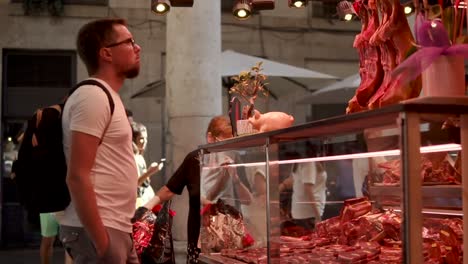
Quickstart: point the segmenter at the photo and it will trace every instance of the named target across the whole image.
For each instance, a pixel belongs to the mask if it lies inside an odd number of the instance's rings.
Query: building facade
[[[108,17],[119,17],[126,18],[136,41],[141,47],[141,71],[138,78],[126,81],[121,93],[124,104],[134,112],[134,119],[145,124],[148,128],[149,140],[146,156],[148,163],[164,157],[165,128],[164,121],[164,86],[155,85],[151,92],[136,94],[153,83],[165,79],[166,37],[166,17],[153,14],[150,10],[150,1],[136,0],[63,0],[64,7],[59,16],[53,16],[46,10],[35,9],[32,14],[26,15],[22,1],[12,0],[0,0],[0,58],[1,82],[2,150],[5,164],[0,184],[1,204],[1,236],[3,244],[20,239],[28,229],[14,224],[21,218],[21,211],[13,190],[14,184],[9,177],[7,159],[11,159],[7,147],[10,137],[15,144],[15,137],[35,108],[55,102],[66,93],[66,89],[87,76],[86,69],[75,53],[75,38],[80,27],[90,20]],[[256,12],[249,20],[241,21],[234,18],[230,11],[232,1],[221,0],[221,20],[222,50],[231,50],[321,72],[343,78],[358,71],[358,60],[356,51],[352,47],[353,39],[360,29],[359,21],[347,23],[336,18],[324,15],[330,7],[321,2],[314,2],[304,9],[290,9],[286,0],[277,0],[275,10]],[[283,111],[295,115],[296,125],[324,114],[313,113],[321,108],[297,103],[306,94],[331,82],[322,80],[287,80],[276,78],[269,81],[276,98],[271,97],[264,101],[259,100],[258,108],[263,111]],[[227,112],[227,94],[220,81],[220,87],[223,91],[223,111]],[[165,181],[164,176],[153,181],[153,188],[159,188]]]

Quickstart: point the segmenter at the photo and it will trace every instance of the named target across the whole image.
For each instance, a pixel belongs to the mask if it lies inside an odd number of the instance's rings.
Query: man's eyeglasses
[[[128,39],[118,42],[105,46],[107,48],[109,48],[121,45],[122,44],[131,44],[133,48],[134,46],[135,48],[135,40],[132,38],[128,38]]]

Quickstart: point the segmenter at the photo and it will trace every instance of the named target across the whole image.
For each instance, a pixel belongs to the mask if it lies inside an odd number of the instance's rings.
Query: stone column
[[[222,91],[220,67],[221,63],[221,14],[220,1],[204,1],[195,1],[192,8],[172,8],[167,15],[166,70],[166,93],[167,123],[165,136],[166,140],[166,156],[168,163],[166,170],[166,179],[170,178],[181,163],[186,154],[195,149],[206,141],[205,134],[209,120],[214,116],[222,113]],[[175,240],[186,240],[188,208],[188,194],[185,188],[183,195],[174,197],[172,207],[177,213],[173,223],[173,236]]]

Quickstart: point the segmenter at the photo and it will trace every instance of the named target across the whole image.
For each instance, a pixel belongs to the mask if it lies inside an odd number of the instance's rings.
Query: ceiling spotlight
[[[298,8],[302,8],[306,6],[307,4],[307,0],[288,0],[288,6],[291,7]]]
[[[170,9],[170,5],[169,0],[151,0],[151,11],[156,14],[159,15],[165,15]]]
[[[233,8],[233,14],[236,18],[240,20],[244,20],[248,19],[251,15],[252,11],[251,5],[251,1],[249,0],[237,0]]]
[[[415,11],[414,3],[412,2],[410,2],[404,5],[404,11],[405,15],[409,16],[410,15],[414,13]],[[462,3],[461,1],[460,3]]]
[[[415,11],[415,4],[413,0],[400,0],[400,4],[401,6],[402,4],[405,15],[408,16],[414,13]],[[432,9],[432,7],[440,7],[439,5],[434,5],[432,6],[431,5],[431,11],[430,9],[429,13],[433,14],[438,17],[440,16],[440,11],[435,11],[435,9]],[[462,3],[461,0],[460,3]],[[436,14],[437,13],[439,14]]]
[[[343,19],[346,21],[351,21],[353,18],[354,17],[353,14],[345,14]]]
[[[405,6],[404,9],[405,14],[408,15],[412,13],[413,9],[411,6]]]

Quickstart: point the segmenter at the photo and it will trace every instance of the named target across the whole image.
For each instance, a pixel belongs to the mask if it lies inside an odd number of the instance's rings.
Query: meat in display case
[[[468,163],[461,160],[468,155],[468,98],[453,98],[426,97],[411,100],[374,110],[327,119],[274,131],[238,137],[202,146],[201,169],[202,224],[200,228],[201,263],[468,263],[468,258],[462,259],[468,248],[462,244],[467,235],[462,232],[468,221],[462,216],[468,212],[467,198],[462,195],[468,184]]]

